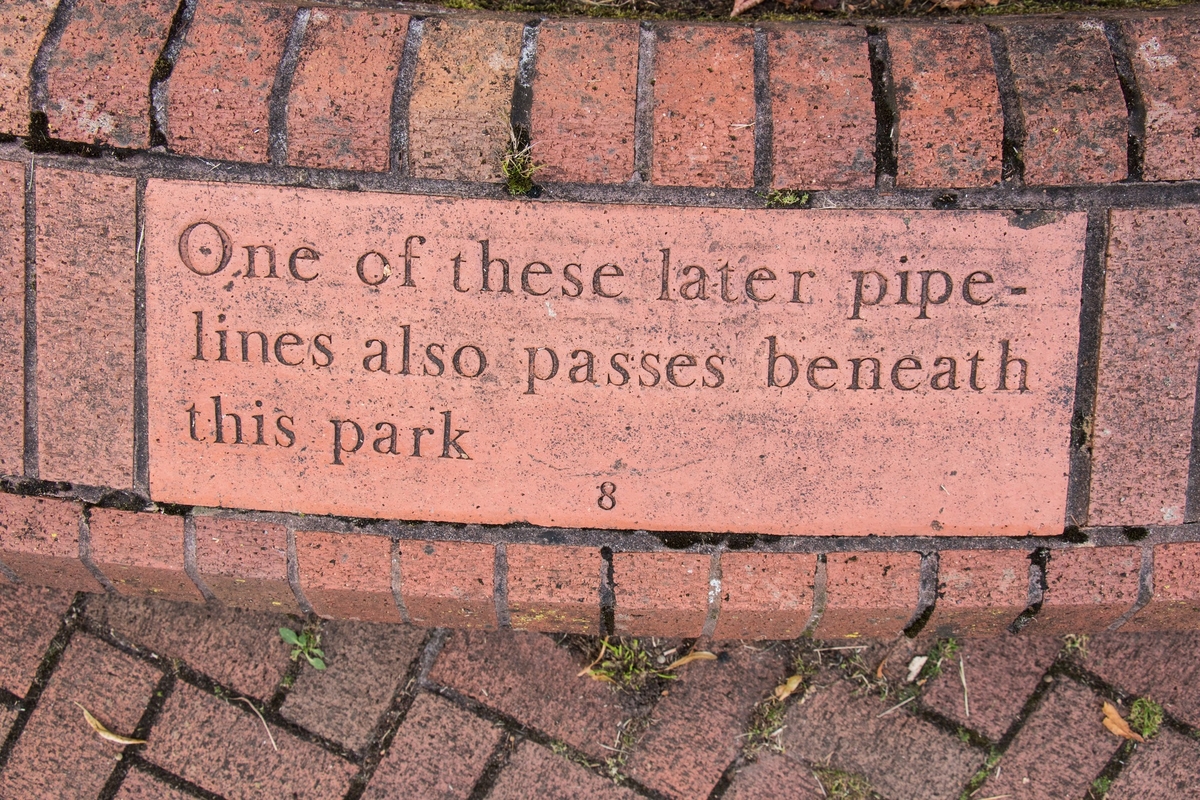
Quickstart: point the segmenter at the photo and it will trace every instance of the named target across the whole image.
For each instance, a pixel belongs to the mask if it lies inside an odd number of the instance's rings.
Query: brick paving
[[[1200,796],[1200,734],[1194,676],[1200,633],[1115,633],[1066,639],[1030,633],[954,641],[956,648],[907,684],[911,658],[947,652],[947,640],[931,630],[914,639],[762,642],[639,639],[658,673],[638,688],[622,689],[580,674],[600,647],[598,638],[511,631],[462,631],[319,619],[122,596],[77,594],[0,583],[0,797],[113,799],[254,798],[756,798],[1051,798],[1171,800]],[[1166,709],[1163,723],[1143,745],[1125,741],[1102,727],[1101,703],[1111,701],[1127,717],[1138,698],[1154,699]],[[317,630],[329,666],[323,672],[290,660],[277,628]],[[114,733],[147,741],[125,745],[106,741],[89,728],[77,703]],[[662,668],[688,650],[706,650],[717,657],[680,666],[675,680]],[[795,673],[805,677],[790,698],[775,702],[772,690]]]

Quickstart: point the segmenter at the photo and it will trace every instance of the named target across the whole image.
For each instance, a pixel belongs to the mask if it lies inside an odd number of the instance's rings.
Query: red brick
[[[1125,20],[1121,23],[1131,43],[1133,69],[1146,106],[1146,125],[1144,143],[1143,177],[1150,181],[1195,179],[1200,177],[1200,136],[1195,135],[1200,126],[1200,102],[1194,90],[1197,76],[1200,72],[1200,33],[1195,18],[1172,17]]]
[[[588,658],[559,646],[550,637],[538,634],[503,631],[455,631],[445,646],[430,673],[430,679],[512,717],[601,761],[609,757],[618,736],[618,725],[632,714],[623,704],[624,697],[609,685],[578,675],[588,664]]]
[[[1054,22],[1040,21],[1005,25],[1005,34],[1016,88],[1025,124],[1026,138],[1023,153],[1025,183],[1032,185],[1103,183],[1124,179],[1127,174],[1127,111],[1106,36],[1100,23],[1091,20]]]
[[[385,537],[326,532],[296,531],[295,537],[301,589],[316,613],[322,617],[398,623],[401,619],[391,587],[392,541]]]
[[[7,584],[0,586],[0,687],[19,697],[24,697],[34,677],[47,647],[60,628],[62,617],[70,607],[74,596],[70,593],[48,588]]]
[[[637,796],[630,790],[602,777],[563,757],[558,756],[532,742],[526,741],[520,745],[508,764],[500,774],[488,796],[489,800],[525,800],[530,797],[551,798],[570,798],[574,800],[634,800]]]
[[[615,595],[615,625],[617,633],[644,636],[699,636],[708,612],[709,576],[711,559],[709,555],[662,552],[630,552],[613,554],[613,571]]]
[[[654,707],[652,724],[626,762],[628,774],[643,784],[665,795],[675,797],[706,797],[717,783],[725,769],[739,754],[745,743],[741,735],[756,704],[767,696],[788,672],[784,659],[770,651],[755,651],[735,645],[719,654],[719,661],[694,662],[680,670],[678,679],[668,686],[666,696]]]
[[[2,379],[0,393],[0,474],[19,475],[23,473],[24,357],[23,351],[25,318],[24,307],[24,275],[25,271],[24,218],[25,165],[18,162],[0,162],[0,375]],[[9,12],[6,6],[0,9],[0,60],[4,49],[4,15]],[[3,89],[4,71],[0,62],[0,98],[4,97]],[[0,106],[0,118],[4,110]]]
[[[311,11],[288,103],[288,164],[302,166],[386,172],[390,161],[390,109],[410,17],[398,14],[341,11],[317,8]]]
[[[738,771],[724,797],[730,800],[759,800],[770,797],[786,797],[795,800],[824,800],[827,796],[808,767],[794,760],[769,752],[759,753],[756,760]]]
[[[979,793],[981,797],[1009,796],[1014,800],[1059,800],[1065,797],[1082,797],[1123,740],[1108,732],[1102,725],[1102,700],[1090,691],[1065,679],[1060,679],[1049,691],[1018,733],[999,764],[1000,771],[991,775]]]
[[[982,25],[899,25],[888,29],[888,44],[898,112],[898,160],[897,187],[967,187],[992,185],[1000,183],[1003,134],[1003,118],[988,30]]]
[[[652,182],[656,184],[715,187],[752,187],[755,152],[754,124],[756,119],[753,65],[753,31],[739,27],[679,26],[663,27],[659,32],[655,55]]]
[[[99,508],[90,510],[90,554],[93,563],[112,583],[120,594],[136,597],[157,597],[161,599],[203,602],[203,597],[184,571],[184,518],[148,512],[141,513]]]
[[[717,627],[713,636],[717,639],[794,639],[806,628],[812,613],[816,555],[805,554],[725,553],[721,557],[721,585],[722,597]]]
[[[768,32],[773,134],[773,185],[779,189],[871,188],[875,183],[874,155],[876,126],[866,30],[849,27],[808,26],[772,30]]]
[[[169,697],[142,753],[145,759],[229,800],[272,797],[316,800],[344,795],[358,768],[311,743],[300,739],[277,727],[270,731],[278,751],[272,747],[262,720],[244,704],[216,698],[186,684],[178,683]]]
[[[295,8],[212,0],[200,0],[167,87],[168,102],[166,134],[169,150],[186,155],[249,162],[266,162],[268,153],[268,101],[295,13]]]
[[[4,706],[0,706],[0,741],[3,741],[8,735],[12,725],[15,721],[19,713],[16,709],[11,709]]]
[[[571,631],[595,636],[600,626],[599,588],[603,564],[598,548],[510,544],[506,549],[508,570],[507,597],[512,627],[520,629],[551,631]]]
[[[411,174],[420,178],[483,181],[501,180],[500,161],[509,140],[509,118],[523,31],[521,23],[503,21],[443,18],[426,20],[409,106],[409,153]]]
[[[133,486],[134,349],[135,179],[44,169],[36,172],[37,220],[38,427],[40,478],[118,488]],[[94,85],[102,85],[99,76],[94,76]]]
[[[920,556],[915,553],[832,553],[827,556],[826,605],[814,634],[815,638],[860,637],[882,638],[898,635],[911,619],[917,607],[920,576]]]
[[[467,799],[503,733],[490,723],[465,711],[433,694],[420,693],[414,701],[364,794],[364,800],[392,800],[399,797],[430,797]]]
[[[938,578],[938,597],[935,609],[924,629],[940,637],[972,637],[993,636],[1003,632],[1028,605],[1030,560],[1027,552],[1013,550],[967,550],[963,551],[941,551]]]
[[[1195,793],[1196,786],[1196,765],[1200,763],[1200,743],[1194,738],[1189,738],[1164,727],[1155,738],[1135,749],[1105,797],[1114,800],[1175,800]]]
[[[275,612],[298,613],[300,609],[288,582],[286,528],[280,525],[243,520],[195,516],[197,566],[203,582],[218,599],[231,606]]]
[[[28,132],[30,117],[30,71],[40,45],[58,4],[57,0],[15,0],[0,5],[0,132],[23,136]]]
[[[1154,551],[1153,599],[1121,628],[1128,631],[1155,630],[1173,631],[1200,629],[1200,543],[1182,543],[1157,546]]]
[[[489,544],[408,540],[400,543],[401,596],[412,623],[429,627],[444,626],[464,628],[493,628],[497,625],[494,596],[495,548]]]
[[[547,20],[540,26],[531,115],[533,161],[540,166],[537,180],[603,183],[625,183],[634,172],[634,130],[639,34],[634,24],[572,20]]]
[[[1200,728],[1200,692],[1195,691],[1200,682],[1200,632],[1144,632],[1128,633],[1124,629],[1090,638],[1082,660],[1085,667],[1105,681],[1135,695],[1149,697],[1161,704],[1167,713],[1195,728]]]
[[[1093,441],[1093,460],[1088,523],[1094,525],[1180,524],[1184,522],[1197,370],[1200,365],[1200,247],[1200,209],[1111,211]]]
[[[1047,586],[1042,607],[1028,630],[1033,634],[1056,635],[1090,633],[1102,630],[1130,609],[1137,600],[1139,588],[1140,550],[1132,547],[1113,547],[1109,548],[1086,548],[1052,551],[1046,571]]]
[[[102,586],[80,560],[79,541],[79,527],[82,510],[80,503],[55,499],[26,497],[0,493],[0,558],[23,581],[33,584],[51,586],[70,591],[104,591]]]
[[[123,781],[120,789],[116,795],[114,800],[189,800],[191,796],[161,783],[136,769],[131,769]]]
[[[359,752],[367,744],[376,725],[406,678],[410,665],[420,656],[426,631],[415,627],[344,621],[335,621],[322,626],[321,645],[327,667],[324,671],[304,668],[287,696],[280,713],[308,729]]]
[[[176,6],[175,0],[79,0],[73,8],[63,35],[52,55],[47,74],[47,113],[50,135],[56,138],[128,148],[145,148],[149,143],[150,98],[149,89],[152,70],[163,49]]]
[[[66,649],[0,777],[0,798],[54,798],[97,797],[121,755],[122,746],[102,740],[88,725],[79,706],[87,709],[110,731],[127,736],[133,733],[161,675],[157,670],[89,636],[77,633]]]

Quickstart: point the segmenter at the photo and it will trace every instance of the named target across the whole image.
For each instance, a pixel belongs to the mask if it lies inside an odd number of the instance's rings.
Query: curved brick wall
[[[881,636],[922,629],[981,635],[1024,626],[1047,632],[1200,628],[1200,469],[1195,452],[1200,255],[1200,19],[1193,12],[857,25],[689,25],[407,13],[205,0],[15,0],[0,7],[0,367],[0,580],[418,624],[716,637]],[[204,182],[247,187],[248,198],[282,197],[277,187],[316,187],[368,198],[423,195],[505,201],[498,168],[511,126],[531,139],[541,205],[612,204],[613,214],[637,214],[629,203],[723,209],[762,208],[771,189],[796,190],[799,204],[776,212],[803,229],[834,208],[849,227],[876,224],[867,211],[926,212],[922,225],[952,243],[967,210],[1001,210],[1021,230],[1061,223],[1075,249],[1080,319],[1070,332],[1074,373],[1061,399],[1061,474],[1050,494],[1064,521],[999,536],[981,511],[975,527],[894,532],[871,525],[830,536],[659,532],[527,525],[463,525],[305,513],[283,490],[264,490],[259,508],[173,505],[154,487],[174,469],[151,430],[160,387],[147,376],[163,345],[147,318],[147,246],[154,252],[153,199]]]

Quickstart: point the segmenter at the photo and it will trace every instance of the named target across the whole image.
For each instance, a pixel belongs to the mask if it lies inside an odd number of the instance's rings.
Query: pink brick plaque
[[[782,534],[1057,534],[1063,529],[1070,415],[1073,405],[1085,215],[954,212],[734,210],[478,200],[150,180],[146,191],[148,355],[152,494],[157,501],[290,512],[465,522]]]

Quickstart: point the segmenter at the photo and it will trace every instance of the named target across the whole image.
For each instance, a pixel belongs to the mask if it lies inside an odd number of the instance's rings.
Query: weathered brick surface
[[[188,800],[191,796],[164,784],[158,781],[139,770],[134,768],[127,774],[114,800]]]
[[[81,504],[71,501],[0,494],[0,559],[22,580],[28,583],[55,587],[71,591],[102,591],[102,587],[81,561],[79,555],[79,525],[81,517]]]
[[[365,800],[391,800],[398,797],[436,797],[466,800],[502,735],[501,731],[490,723],[461,709],[436,695],[421,693],[414,701],[364,795]]]
[[[51,137],[127,148],[145,148],[149,143],[149,87],[152,70],[164,46],[176,5],[175,0],[79,0],[71,11],[69,22],[51,59],[48,70],[46,111]]]
[[[753,32],[743,28],[690,26],[660,27],[655,54],[652,183],[668,185],[746,187],[753,186],[755,117],[753,61]]]
[[[1025,124],[1026,140],[1023,152],[1025,181],[1030,185],[1100,183],[1121,180],[1127,176],[1127,111],[1106,36],[1101,25],[1093,21],[1038,22],[1009,24],[1004,29],[1016,88]]]
[[[280,525],[243,520],[198,516],[195,518],[197,567],[205,586],[223,603],[236,607],[283,613],[299,613],[300,609],[287,579],[287,552],[286,529]]]
[[[714,639],[794,639],[804,631],[812,614],[813,592],[816,564],[816,555],[804,554],[724,553],[721,557],[721,605]]]
[[[12,709],[5,706],[0,706],[0,741],[8,736],[9,732],[19,713],[16,709]]]
[[[409,109],[410,170],[415,177],[485,181],[501,180],[500,160],[509,140],[508,125],[523,28],[516,22],[465,20],[445,18],[426,21]]]
[[[809,768],[792,759],[768,752],[759,754],[757,760],[737,772],[724,797],[730,800],[762,800],[766,798],[789,798],[793,800],[824,800],[827,796]]]
[[[386,172],[389,166],[391,105],[409,21],[407,15],[314,9],[308,22],[288,104],[288,163],[303,166]]]
[[[58,4],[56,0],[13,0],[0,7],[0,133],[23,135],[28,131],[30,118],[30,71],[38,49]]]
[[[73,594],[54,589],[6,584],[0,586],[0,687],[19,697],[24,697],[33,679],[47,647],[60,628],[63,615],[67,612],[73,599]]]
[[[85,720],[79,706],[86,708],[110,731],[127,736],[133,732],[161,674],[156,670],[87,635],[76,634],[66,650],[0,777],[0,798],[55,798],[96,797],[116,763],[122,747],[99,738]]]
[[[1166,711],[1194,727],[1200,727],[1200,694],[1195,691],[1200,682],[1200,632],[1158,633],[1126,633],[1122,631],[1094,637],[1088,642],[1084,665],[1103,679],[1131,693],[1151,698],[1160,703]]]
[[[506,547],[508,570],[508,604],[512,628],[549,631],[567,631],[595,635],[600,629],[599,589],[603,562],[598,548],[512,544]]]
[[[1200,137],[1196,133],[1200,128],[1200,103],[1193,88],[1200,69],[1200,34],[1195,19],[1174,17],[1125,20],[1121,23],[1132,46],[1132,64],[1146,107],[1143,175],[1146,180],[1185,180],[1200,177]]]
[[[1181,543],[1156,547],[1154,551],[1154,593],[1151,601],[1123,626],[1123,630],[1133,631],[1150,630],[1200,630],[1200,543]]]
[[[915,612],[918,600],[920,555],[913,553],[836,553],[827,556],[826,606],[814,634],[815,638],[854,637],[886,637],[900,634]]]
[[[400,622],[401,618],[391,588],[392,542],[384,537],[324,532],[296,531],[295,536],[301,588],[316,613],[327,618],[341,618],[380,622]]]
[[[239,693],[264,700],[269,700],[288,669],[290,648],[277,636],[280,625],[298,628],[288,617],[188,603],[176,603],[149,598],[130,598],[108,595],[87,598],[86,616],[95,629],[107,631],[121,640],[171,659],[177,659]],[[172,624],[162,623],[169,618]]]
[[[451,636],[431,672],[431,679],[515,718],[600,760],[607,758],[618,734],[617,725],[629,715],[621,703],[621,697],[606,684],[577,675],[588,663],[583,657],[560,647],[549,637],[530,633],[458,631]]]
[[[488,796],[493,800],[524,800],[529,797],[552,798],[570,798],[574,800],[634,800],[637,796],[633,792],[527,740],[520,745],[507,766],[501,773]]]
[[[1028,605],[1030,560],[1028,552],[1008,550],[971,550],[967,551],[941,551],[938,578],[938,597],[935,609],[922,632],[932,632],[939,636],[991,636],[1003,632]]]
[[[874,157],[876,126],[866,32],[863,28],[836,28],[815,26],[772,30],[768,32],[773,133],[773,183],[776,188],[869,188],[874,185],[875,165]]]
[[[632,177],[634,166],[634,126],[639,37],[637,25],[626,23],[549,20],[540,25],[531,115],[531,134],[533,162],[541,165],[536,180],[606,183],[624,183]]]
[[[118,592],[125,595],[202,602],[203,596],[184,571],[184,534],[182,517],[142,512],[129,512],[95,507],[90,512],[90,538],[92,563],[113,583]]]
[[[654,707],[653,722],[626,763],[629,774],[643,784],[672,797],[706,797],[743,747],[745,741],[738,735],[745,727],[756,703],[768,696],[786,673],[787,666],[783,658],[769,651],[754,651],[735,645],[717,652],[718,660],[694,662],[680,669],[678,679],[669,685],[664,698]]]
[[[634,552],[613,554],[613,575],[615,595],[615,625],[617,633],[646,636],[698,636],[703,627],[707,612],[709,584],[710,557],[705,555],[658,552]]]
[[[133,478],[135,196],[135,179],[39,168],[34,179],[37,199],[37,265],[38,423],[40,478],[130,489]]]
[[[24,356],[23,350],[25,317],[24,306],[25,245],[24,240],[24,214],[25,164],[18,162],[0,162],[0,380],[0,474],[19,475],[23,473]],[[3,88],[4,78],[3,59],[0,55],[0,120],[4,114],[5,97],[10,96]],[[4,15],[11,12],[6,8],[0,10],[0,53],[4,48],[5,28]]]
[[[321,648],[325,654],[326,668],[323,672],[306,668],[297,679],[281,710],[283,714],[306,728],[360,751],[367,743],[378,721],[405,678],[410,665],[419,655],[426,631],[408,626],[386,625],[357,622],[330,622],[322,628]]]
[[[1188,738],[1169,729],[1162,729],[1159,735],[1146,744],[1138,747],[1130,757],[1122,772],[1113,783],[1105,798],[1113,800],[1174,800],[1194,794],[1197,787],[1197,776],[1195,765],[1200,764],[1200,743],[1194,738]]]
[[[1132,547],[1088,548],[1053,551],[1046,572],[1047,586],[1041,608],[1028,630],[1035,635],[1059,635],[1097,632],[1105,628],[1130,609],[1137,600],[1139,588],[1140,549]]]
[[[314,800],[343,796],[357,767],[277,727],[271,731],[277,751],[272,746],[261,720],[243,704],[216,698],[186,684],[178,683],[169,697],[143,751],[144,758],[208,790],[233,800],[267,797],[286,797],[298,800]]]
[[[1089,690],[1066,679],[1058,679],[1019,732],[1000,762],[999,774],[993,773],[983,785],[980,794],[986,797],[1009,795],[1014,800],[1058,800],[1065,797],[1082,797],[1123,740],[1110,733],[1100,724],[1102,699]]]
[[[401,595],[412,623],[428,626],[448,626],[466,628],[492,628],[496,626],[494,593],[495,553],[493,544],[420,541],[401,541],[400,549]]]
[[[887,35],[898,114],[898,160],[897,187],[961,187],[993,185],[1000,182],[1003,133],[1003,119],[988,31],[983,25],[900,25],[888,28]]]
[[[1200,294],[1200,210],[1115,210],[1111,212],[1093,442],[1093,463],[1088,523],[1102,525],[1179,524],[1185,521],[1187,478],[1198,363],[1200,359],[1200,311],[1196,299]]]
[[[166,137],[170,151],[199,157],[265,163],[268,155],[268,101],[296,9],[276,5],[200,0],[167,87],[168,100]]]

